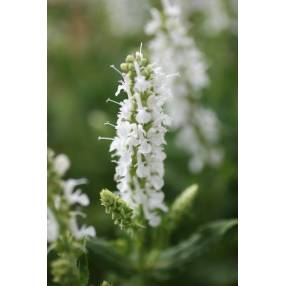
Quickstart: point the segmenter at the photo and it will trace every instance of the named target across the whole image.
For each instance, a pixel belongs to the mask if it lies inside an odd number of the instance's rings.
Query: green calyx
[[[115,224],[118,225],[121,229],[125,229],[130,228],[133,224],[132,217],[133,219],[133,210],[127,205],[128,204],[117,195],[106,189],[103,189],[100,194],[100,197],[101,203],[105,208],[106,213],[111,215],[111,217]]]

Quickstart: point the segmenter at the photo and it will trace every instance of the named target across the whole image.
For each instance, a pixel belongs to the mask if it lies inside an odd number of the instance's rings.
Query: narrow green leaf
[[[193,234],[186,240],[173,247],[167,249],[161,253],[156,264],[154,274],[158,278],[164,278],[169,276],[174,271],[182,270],[191,262],[206,251],[225,234],[228,230],[237,225],[237,219],[231,219],[229,220],[223,220],[210,223],[201,227],[198,231]]]
[[[97,239],[88,240],[87,243],[88,254],[90,258],[100,265],[106,266],[106,268],[115,272],[120,273],[120,275],[127,276],[131,274],[134,269],[133,269],[129,260],[124,256],[123,256],[117,252],[114,248],[111,243],[101,239],[95,238]]]

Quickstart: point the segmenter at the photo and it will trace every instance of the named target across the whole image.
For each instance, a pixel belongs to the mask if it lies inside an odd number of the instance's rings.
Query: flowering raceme
[[[77,187],[88,182],[84,179],[73,179],[63,180],[63,176],[70,166],[70,162],[67,156],[63,154],[55,156],[53,150],[48,150],[48,207],[47,212],[48,216],[47,225],[47,237],[49,244],[49,250],[56,252],[56,257],[51,263],[51,273],[53,277],[53,281],[64,286],[70,286],[85,285],[86,277],[86,273],[82,273],[78,267],[79,259],[86,254],[85,246],[86,238],[95,236],[95,230],[92,226],[86,227],[85,225],[78,227],[77,216],[85,216],[80,211],[79,206],[88,206],[89,202],[87,195],[81,192]]]
[[[166,212],[167,208],[164,202],[164,195],[161,190],[164,184],[163,178],[164,172],[164,166],[163,162],[166,157],[163,146],[166,143],[164,138],[167,128],[170,123],[170,119],[164,111],[163,106],[171,94],[165,84],[166,77],[159,67],[149,64],[147,59],[144,58],[141,50],[134,55],[127,56],[125,63],[121,64],[121,73],[122,79],[115,95],[118,97],[122,90],[128,96],[119,103],[120,107],[116,127],[116,135],[109,149],[117,159],[115,178],[120,195],[134,211],[135,215],[139,215],[141,211],[150,225],[154,227],[160,224],[160,212]]]
[[[67,156],[62,154],[55,156],[54,155],[53,151],[49,150],[48,153],[48,231],[48,241],[51,242],[55,241],[59,238],[60,234],[68,230],[77,239],[81,239],[87,236],[95,236],[95,229],[92,227],[87,227],[85,226],[79,227],[77,221],[77,216],[82,215],[82,213],[71,210],[74,205],[85,206],[89,205],[89,200],[86,194],[81,193],[80,189],[76,189],[78,186],[87,183],[86,179],[73,179],[63,180],[62,177],[70,166],[70,162]]]
[[[172,91],[173,97],[169,102],[168,106],[168,110],[173,122],[172,127],[178,131],[176,141],[177,145],[190,154],[189,168],[194,172],[199,172],[207,164],[214,166],[220,163],[222,156],[222,152],[216,146],[219,136],[219,123],[215,114],[212,110],[204,107],[200,102],[200,91],[208,85],[209,81],[207,73],[207,64],[203,55],[197,46],[193,38],[189,36],[187,26],[181,14],[180,7],[172,4],[166,0],[162,0],[163,12],[161,12],[156,9],[151,9],[152,19],[146,26],[145,33],[153,37],[149,43],[149,50],[152,61],[156,62],[162,66],[164,72],[171,75],[168,79],[169,86]]]
[[[198,12],[204,15],[204,28],[206,34],[213,35],[219,34],[221,31],[229,30],[234,33],[237,33],[237,0],[191,0],[193,1],[185,0],[179,0],[179,1],[184,9],[184,11],[190,14]]]

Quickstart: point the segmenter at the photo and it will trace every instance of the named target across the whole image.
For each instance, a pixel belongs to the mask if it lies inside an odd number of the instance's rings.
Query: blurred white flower
[[[48,233],[47,238],[48,242],[56,241],[63,230],[69,229],[76,239],[80,239],[89,236],[95,236],[95,228],[82,225],[80,228],[77,223],[76,216],[81,213],[78,211],[75,214],[73,206],[77,204],[77,210],[80,210],[80,206],[85,206],[89,205],[89,199],[87,195],[81,192],[81,190],[76,188],[80,185],[86,184],[87,180],[83,178],[81,179],[71,179],[63,180],[62,177],[66,171],[70,166],[70,162],[67,156],[62,154],[55,156],[53,151],[49,150],[48,153],[48,221],[47,219],[48,227]],[[54,172],[57,172],[59,176],[53,176]]]
[[[63,176],[70,167],[70,161],[68,157],[64,154],[60,154],[56,156],[54,160],[54,167],[57,173],[61,176]]]
[[[142,30],[145,21],[146,13],[148,9],[148,3],[144,0],[138,0],[134,1],[126,0],[103,0],[105,5],[107,14],[107,18],[110,24],[110,28],[113,34],[119,36],[130,36],[135,35]]]
[[[146,26],[145,32],[153,37],[149,44],[149,48],[153,62],[159,62],[165,72],[166,71],[171,75],[180,74],[180,76],[184,76],[194,90],[199,90],[208,85],[209,81],[207,73],[207,69],[208,67],[204,57],[200,50],[198,49],[194,39],[189,36],[187,26],[181,14],[180,8],[176,5],[172,5],[170,1],[162,0],[163,8],[163,15],[156,9],[152,9],[152,19]],[[177,82],[179,77],[170,77],[171,87]],[[179,93],[189,93],[189,88],[182,86]]]
[[[87,195],[81,192],[81,190],[75,190],[76,187],[80,185],[88,183],[86,179],[69,179],[63,182],[63,184],[64,194],[66,199],[71,205],[75,204],[79,204],[83,206],[85,206],[89,205],[89,199]]]
[[[164,112],[163,107],[170,94],[165,82],[166,78],[160,68],[148,64],[141,51],[132,56],[126,58],[127,63],[122,65],[122,79],[116,93],[117,97],[122,89],[127,94],[127,98],[120,102],[120,106],[116,128],[116,135],[110,147],[112,154],[117,158],[115,178],[121,196],[134,210],[139,211],[139,207],[142,207],[143,212],[150,225],[155,227],[160,223],[161,219],[158,211],[167,211],[167,207],[164,203],[164,195],[161,190],[164,184],[163,178],[164,172],[164,167],[163,162],[166,157],[163,148],[165,142],[164,137],[167,130],[166,126],[170,121],[168,116]]]
[[[204,29],[206,33],[211,35],[215,35],[223,31],[228,30],[235,33],[237,32],[237,0],[191,0],[193,1],[185,0],[179,0],[179,1],[183,8],[183,10],[186,14],[190,14],[198,12],[204,14]]]
[[[214,166],[209,152],[214,148],[219,139],[220,131],[220,125],[218,119],[213,111],[202,106],[200,99],[200,91],[209,84],[209,79],[207,73],[208,66],[203,54],[198,48],[194,40],[189,34],[188,27],[182,14],[179,6],[168,0],[162,0],[163,12],[152,8],[151,14],[152,18],[146,26],[145,32],[152,37],[149,43],[149,49],[152,61],[156,62],[162,66],[164,72],[171,75],[168,78],[168,84],[174,96],[168,103],[168,111],[172,119],[172,128],[178,131],[176,142],[178,146],[190,154],[190,159],[189,166],[191,171],[196,172],[200,172],[206,164]],[[223,157],[216,156],[216,162]]]
[[[57,221],[53,213],[49,207],[47,209],[47,240],[48,242],[52,242],[56,240],[57,240],[59,233],[59,226]]]
[[[96,233],[95,228],[91,226],[81,225],[83,226],[79,227],[76,218],[76,214],[73,214],[70,219],[69,221],[69,225],[71,232],[74,236],[75,238],[79,240],[88,237],[95,237]]]

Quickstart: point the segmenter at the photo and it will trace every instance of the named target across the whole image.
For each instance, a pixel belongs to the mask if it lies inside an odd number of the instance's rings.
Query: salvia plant
[[[151,38],[148,46],[151,58],[155,62],[161,65],[164,72],[169,74],[168,80],[168,84],[174,96],[169,102],[168,106],[168,112],[173,120],[172,129],[178,130],[176,138],[176,144],[190,155],[189,167],[192,172],[200,172],[205,165],[214,166],[218,166],[222,160],[223,156],[223,152],[218,145],[220,136],[220,123],[214,111],[204,106],[201,102],[201,90],[209,85],[209,80],[207,72],[208,66],[205,58],[203,54],[199,49],[194,39],[189,32],[188,26],[181,12],[180,6],[168,0],[162,0],[162,12],[154,8],[151,11],[152,18],[146,26],[145,31]]]
[[[115,97],[125,96],[120,100],[107,99],[119,105],[118,119],[116,125],[108,124],[114,126],[116,134],[114,138],[98,138],[111,140],[110,150],[115,163],[115,180],[117,184],[117,192],[112,192],[107,189],[103,189],[100,194],[100,200],[107,214],[122,231],[119,238],[112,241],[108,241],[98,238],[89,240],[87,244],[91,257],[99,263],[109,266],[109,280],[118,285],[157,285],[169,279],[176,273],[185,270],[191,262],[219,239],[232,227],[236,224],[236,220],[223,220],[201,226],[186,239],[175,245],[171,245],[172,236],[191,210],[194,204],[198,191],[198,185],[192,185],[181,193],[169,207],[164,201],[163,185],[164,166],[163,162],[166,157],[163,146],[166,142],[164,136],[167,129],[170,124],[170,119],[165,112],[165,105],[171,95],[167,82],[168,75],[164,74],[161,68],[148,60],[141,51],[126,57],[126,61],[120,65],[121,70],[117,70],[121,77]]]
[[[189,265],[209,249],[216,247],[216,243],[232,228],[238,223],[235,219],[226,219],[199,225],[195,224],[188,214],[193,213],[199,193],[199,186],[195,184],[188,187],[177,195],[173,201],[166,200],[164,190],[166,131],[177,131],[176,143],[190,155],[190,170],[199,171],[206,165],[218,165],[222,159],[222,152],[218,146],[219,130],[219,122],[214,112],[200,103],[201,91],[208,86],[209,80],[207,72],[208,66],[203,54],[199,49],[187,26],[179,6],[167,0],[162,0],[162,10],[152,9],[152,20],[146,25],[146,32],[150,39],[147,49],[149,56],[142,53],[142,43],[139,51],[127,56],[119,68],[112,66],[120,76],[118,87],[113,98],[107,98],[107,102],[115,103],[118,110],[116,123],[105,122],[114,130],[114,137],[98,137],[110,141],[110,150],[112,161],[115,165],[114,178],[116,190],[105,188],[101,191],[98,203],[113,223],[116,231],[113,239],[104,238],[95,232],[95,228],[84,223],[86,217],[83,211],[90,203],[88,196],[79,187],[87,183],[86,179],[66,179],[65,175],[70,166],[70,161],[65,154],[56,155],[50,148],[48,152],[48,164],[47,181],[48,187],[47,230],[49,265],[49,274],[54,285],[73,286],[95,286],[92,282],[94,275],[92,265],[103,267],[106,281],[101,282],[100,286],[140,286],[165,285],[177,275],[188,270]],[[191,226],[185,235],[174,238],[185,223]],[[126,4],[131,1],[119,1]]]

